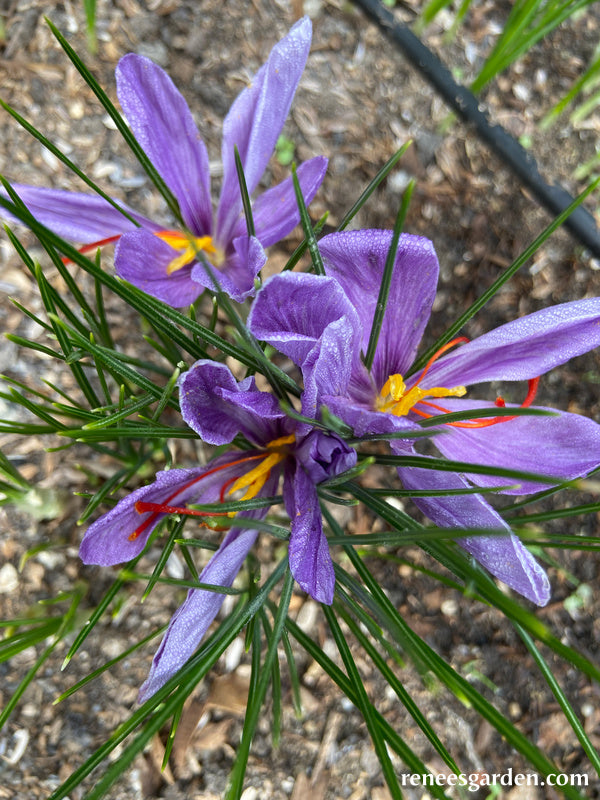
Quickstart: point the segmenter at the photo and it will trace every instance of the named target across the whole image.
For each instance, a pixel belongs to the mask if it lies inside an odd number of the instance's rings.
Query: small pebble
[[[28,731],[24,729],[18,729],[14,734],[13,739],[14,743],[13,748],[4,759],[9,765],[13,766],[17,764],[26,752],[30,737]]]
[[[225,670],[228,672],[233,672],[239,665],[245,649],[244,639],[241,637],[237,637],[226,650],[224,654],[225,662]]]
[[[313,601],[307,600],[303,605],[298,613],[297,619],[296,621],[299,627],[304,633],[311,633],[315,628],[319,612],[319,606]]]
[[[525,102],[530,101],[531,94],[528,86],[524,84],[518,83],[513,85],[512,90],[515,96],[519,99]]]
[[[80,100],[76,100],[68,105],[68,111],[69,115],[72,119],[79,120],[83,118],[85,114],[85,108],[83,104]]]
[[[517,702],[511,702],[508,708],[509,714],[512,719],[519,719],[522,715],[522,710],[520,706]]]
[[[5,594],[9,594],[17,589],[19,582],[19,577],[16,569],[11,563],[5,563],[0,569],[0,593]]]
[[[446,600],[442,602],[440,609],[445,616],[456,616],[458,612],[458,603],[454,600]]]

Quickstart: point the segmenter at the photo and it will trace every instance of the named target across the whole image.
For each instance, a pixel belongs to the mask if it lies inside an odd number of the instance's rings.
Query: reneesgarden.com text
[[[570,775],[561,773],[541,776],[536,773],[514,773],[510,767],[506,773],[454,773],[446,774],[440,773],[436,775],[430,774],[403,774],[400,778],[401,786],[444,786],[451,787],[456,786],[467,787],[469,791],[475,791],[480,788],[499,785],[504,786],[551,786],[562,787],[567,786],[588,787],[588,774],[576,773]]]

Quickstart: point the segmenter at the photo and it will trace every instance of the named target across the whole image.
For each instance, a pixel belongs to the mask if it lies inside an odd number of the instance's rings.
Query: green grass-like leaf
[[[139,227],[139,223],[116,201],[108,195],[84,172],[77,167],[66,155],[63,151],[54,144],[7,103],[0,99],[0,106],[16,120],[19,125],[35,138],[89,187],[122,214],[126,218],[135,225]]]
[[[363,716],[389,790],[394,800],[402,800],[402,794],[386,746],[384,734],[380,727],[372,705],[369,700],[362,680],[347,642],[332,608],[323,604],[323,610],[353,689],[354,694],[357,699],[357,707]]]
[[[399,148],[383,166],[361,194],[343,218],[336,230],[341,231],[345,229],[360,210],[398,163],[403,155],[412,144],[411,139]]]
[[[600,682],[600,669],[582,654],[566,645],[538,618],[518,602],[508,596],[497,587],[492,579],[459,548],[446,545],[442,542],[422,540],[421,547],[462,580],[465,585],[470,587],[470,593],[476,592],[482,600],[487,602],[528,631],[534,638],[550,647],[553,651],[596,682]],[[402,529],[408,519],[413,528],[417,523],[404,513],[399,511],[359,486],[354,486],[353,491],[355,496],[388,523],[396,528]],[[325,508],[324,513],[331,527],[336,530]]]
[[[241,193],[248,237],[255,237],[255,229],[252,212],[251,202],[247,187],[242,163],[238,148],[234,145],[234,154],[236,170]]]
[[[412,179],[408,185],[403,195],[401,204],[394,225],[391,241],[386,260],[373,320],[366,353],[364,359],[365,366],[370,373],[371,370],[387,305],[400,236],[402,232],[415,183]]]
[[[83,4],[86,16],[87,43],[90,53],[95,54],[97,50],[96,25],[96,0],[83,0]]]
[[[554,695],[572,729],[600,778],[600,756],[591,742],[571,705],[544,658],[535,644],[531,636],[518,625],[514,625]]]
[[[243,788],[243,784],[250,748],[269,684],[271,682],[273,665],[277,657],[277,650],[286,620],[293,587],[293,579],[288,567],[285,574],[278,607],[274,621],[272,635],[268,643],[267,652],[258,677],[255,689],[249,693],[248,702],[242,734],[228,786],[224,796],[224,800],[240,800]]]
[[[143,317],[148,320],[157,331],[169,338],[178,346],[191,355],[194,360],[209,357],[204,347],[199,346],[198,342],[205,342],[215,347],[225,356],[231,356],[255,371],[262,371],[272,380],[282,397],[285,392],[299,396],[300,390],[287,374],[268,361],[225,297],[218,300],[238,326],[248,347],[235,345],[178,311],[100,269],[97,264],[84,256],[69,244],[43,226],[24,209],[0,196],[0,204],[18,218],[33,231],[47,250],[57,249],[127,303]],[[192,338],[186,335],[185,330],[192,334]],[[126,358],[120,355],[122,361]]]
[[[285,624],[290,633],[338,686],[349,699],[358,706],[358,701],[354,692],[354,686],[348,678],[342,671],[323,651],[319,645],[315,642],[297,626],[289,617]],[[386,740],[391,748],[404,762],[413,774],[426,775],[430,773],[427,767],[414,751],[389,724],[377,709],[373,707],[370,712],[377,721]],[[441,787],[434,783],[430,788],[431,794],[440,800],[450,800]]]
[[[349,627],[353,635],[374,664],[377,669],[436,750],[444,762],[455,774],[459,773],[458,766],[411,696],[385,659],[362,630],[361,625],[368,629],[371,636],[377,640],[380,647],[389,653],[395,660],[399,662],[398,653],[387,642],[383,631],[354,599],[344,590],[340,588],[338,592],[341,600],[348,610],[344,609],[341,603],[335,604],[338,613]],[[360,624],[356,623],[350,614],[355,615]]]
[[[49,658],[57,646],[71,630],[74,623],[75,614],[84,594],[83,587],[76,587],[73,592],[60,598],[70,600],[70,605],[66,612],[57,619],[51,620],[40,627],[46,629],[50,641],[29,670],[0,713],[0,730],[2,728],[23,695],[36,676],[43,665]],[[24,639],[20,639],[18,643],[21,649],[36,643],[29,637]],[[34,638],[42,631],[35,629],[30,632]]]
[[[506,68],[564,21],[580,10],[591,4],[594,0],[556,0],[552,3],[545,0],[516,0],[504,25],[503,31],[476,78],[471,85],[471,90],[475,93],[479,92],[491,79]]]
[[[378,455],[374,456],[376,463],[386,465],[400,467],[408,467],[441,471],[490,475],[501,478],[507,478],[517,481],[522,480],[536,482],[543,484],[557,484],[557,478],[539,473],[534,473],[495,466],[491,466],[416,455],[399,456],[389,455]]]
[[[485,719],[519,752],[543,775],[555,774],[559,771],[556,765],[531,741],[525,736],[490,703],[465,679],[457,673],[420,638],[412,631],[390,602],[376,580],[352,549],[347,548],[346,551],[360,578],[360,583],[346,573],[343,580],[353,595],[364,598],[368,603],[368,608],[380,625],[386,629],[390,642],[403,642],[402,655],[408,655],[419,664],[424,664],[452,694],[462,702],[471,706]],[[581,796],[572,786],[560,787],[565,795],[576,800],[581,800]],[[363,584],[371,597],[364,595],[362,589]]]
[[[292,166],[292,175],[295,194],[300,214],[301,223],[315,274],[325,276],[325,271],[322,257],[319,250],[317,241],[313,226],[305,204],[300,183],[298,178],[295,163]]]
[[[81,680],[74,684],[53,701],[53,705],[56,705],[74,694],[94,680],[102,674],[117,664],[124,660],[165,631],[167,626],[164,625],[136,642],[117,656],[108,661],[100,667],[93,670]]]
[[[600,58],[598,56],[574,84],[564,97],[545,115],[540,124],[541,129],[545,130],[554,124],[569,104],[573,102],[587,87],[595,84],[600,73]]]

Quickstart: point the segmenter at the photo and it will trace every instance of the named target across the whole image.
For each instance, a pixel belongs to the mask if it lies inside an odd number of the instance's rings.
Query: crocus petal
[[[343,473],[355,466],[357,459],[357,452],[336,435],[330,434],[314,428],[309,428],[309,432],[303,438],[297,437],[297,442],[295,450],[295,457],[314,484],[319,484]]]
[[[134,491],[123,499],[112,509],[98,519],[88,527],[81,543],[80,554],[83,563],[105,566],[123,563],[132,559],[142,551],[150,535],[166,514],[152,512],[138,513],[134,505],[139,501],[158,503],[170,503],[179,506],[203,496],[206,502],[219,501],[218,489],[232,474],[232,469],[215,472],[210,472],[214,467],[226,463],[223,458],[214,460],[210,466],[194,469],[174,469],[157,473],[155,482]],[[129,538],[138,528],[143,528],[135,538]]]
[[[161,688],[193,654],[219,611],[226,595],[213,591],[194,589],[189,591],[186,600],[173,616],[161,644],[154,657],[148,678],[141,687],[138,699],[142,703]],[[199,577],[200,582],[226,587],[230,587],[256,539],[257,531],[245,529],[233,529],[228,534],[221,546]]]
[[[258,293],[248,317],[248,326],[257,338],[267,341],[302,367],[312,349],[321,339],[328,326],[340,320],[341,326],[337,336],[346,338],[347,358],[352,359],[359,350],[359,340],[354,332],[360,333],[360,323],[357,313],[346,297],[339,284],[333,279],[310,274],[285,272],[269,278]],[[345,369],[345,365],[338,365],[341,370]]]
[[[350,326],[348,318],[344,317],[329,324],[301,366],[304,380],[304,392],[302,398],[302,412],[304,416],[317,418],[319,411],[323,391],[330,391],[338,395],[348,394],[352,396],[358,394],[371,396],[368,375],[355,346],[358,340],[359,332]]]
[[[250,86],[243,90],[234,102],[224,122],[223,129],[222,159],[224,172],[223,183],[218,211],[217,231],[220,239],[229,239],[242,205],[234,154],[234,147],[238,148],[248,191],[250,195],[257,186],[270,158],[287,116],[310,49],[312,30],[311,21],[306,17],[293,26],[288,35],[273,47],[267,61],[255,75]]]
[[[265,248],[283,239],[301,221],[292,178],[290,177],[274,187],[260,194],[252,205],[252,213],[256,236]],[[323,180],[327,167],[327,159],[323,157],[316,157],[298,166],[297,174],[305,204],[310,204]],[[234,231],[233,236],[246,234],[246,221],[242,215]]]
[[[115,252],[115,270],[120,277],[152,296],[176,308],[192,304],[204,289],[191,278],[191,267],[187,265],[169,275],[167,271],[169,265],[178,254],[171,246],[151,233],[141,229],[123,235],[117,245]]]
[[[507,536],[476,536],[459,539],[458,543],[493,575],[527,599],[539,606],[545,606],[551,598],[551,588],[547,576],[543,569],[515,534],[511,533]]]
[[[399,239],[386,310],[380,334],[372,371],[375,383],[380,389],[391,374],[404,374],[412,363],[429,317],[435,295],[439,271],[438,261],[431,241],[422,237],[404,234]],[[385,265],[392,238],[391,230],[363,230],[329,234],[318,243],[324,260],[326,273],[338,280],[350,302],[358,312],[362,326],[362,349],[367,351],[374,316]]]
[[[153,660],[149,676],[141,688],[138,699],[142,702],[152,695],[170,679],[195,651],[221,607],[225,595],[218,592],[192,588],[188,593],[186,600],[174,615]],[[201,573],[199,577],[200,582],[230,588],[257,537],[257,530],[233,528],[226,535],[218,550]],[[278,476],[268,479],[260,494],[264,496],[272,496],[276,491]],[[244,512],[244,516],[259,520],[265,517],[268,509],[264,508],[253,511]]]
[[[506,523],[494,509],[479,494],[451,495],[437,497],[414,497],[413,501],[437,526],[448,528],[487,528],[504,531],[506,535],[475,536],[458,539],[458,543],[492,574],[520,594],[540,606],[546,605],[550,597],[550,586],[546,574],[530,553],[510,530]],[[415,468],[401,468],[397,470],[405,489],[428,490],[448,490],[470,488],[464,477],[455,473]]]
[[[600,298],[596,297],[550,307],[505,324],[479,337],[444,356],[434,363],[422,385],[426,388],[433,385],[452,386],[499,380],[515,381],[532,379],[563,363],[600,345]]]
[[[336,280],[311,274],[286,272],[275,276],[266,281],[256,298],[248,318],[248,326],[257,338],[269,342],[302,368],[305,387],[303,398],[303,414],[312,417],[317,416],[321,387],[330,394],[346,394],[353,375],[359,375],[368,382],[368,378],[360,360],[360,321]]]
[[[198,284],[209,289],[213,292],[222,291],[237,302],[241,302],[255,293],[254,280],[266,262],[266,255],[258,237],[243,235],[237,237],[230,243],[225,263],[221,267],[217,268],[198,262],[194,264],[192,271],[192,279]]]
[[[91,243],[127,232],[136,230],[137,226],[99,195],[81,193],[17,184],[11,185],[31,214],[43,225],[66,240],[83,244]],[[159,229],[153,222],[135,212],[119,201],[120,206],[143,227],[153,230]],[[0,215],[4,218],[19,222],[19,220],[1,207]],[[6,193],[2,191],[2,196],[6,197]]]
[[[542,409],[559,416],[520,417],[490,426],[470,429],[460,427],[444,426],[444,434],[434,440],[438,448],[448,459],[465,461],[483,465],[496,466],[556,477],[558,481],[571,479],[585,475],[600,465],[600,425],[587,417],[548,408]],[[487,487],[519,483],[517,488],[504,491],[508,494],[525,494],[540,491],[548,486],[538,482],[502,479],[488,475],[469,474],[467,478],[477,485]],[[446,403],[448,410],[459,411],[494,407],[493,404],[474,401],[453,400]]]
[[[181,414],[184,420],[204,441],[216,445],[229,443],[240,432],[252,443],[263,446],[284,434],[283,425],[286,418],[273,395],[256,389],[254,378],[250,377],[238,383],[226,365],[208,360],[199,360],[179,378]]]
[[[285,474],[283,493],[286,509],[291,521],[291,533],[289,547],[289,561],[292,575],[301,588],[317,601],[330,605],[333,601],[335,577],[327,540],[322,528],[322,517],[315,485],[299,463],[295,463]]]
[[[117,92],[120,103],[137,140],[178,201],[183,218],[189,229],[197,236],[210,235],[212,228],[212,213],[208,157],[205,145],[201,139],[188,105],[167,74],[149,59],[135,54],[128,54],[120,60],[116,70]]]

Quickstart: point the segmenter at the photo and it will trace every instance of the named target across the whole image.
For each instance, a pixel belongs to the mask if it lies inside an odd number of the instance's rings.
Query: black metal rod
[[[491,124],[486,114],[481,110],[477,99],[467,88],[457,83],[447,68],[408,28],[397,22],[391,12],[384,7],[379,0],[353,0],[401,51],[410,62],[436,90],[461,119],[473,126],[478,135],[518,177],[544,207],[554,215],[558,215],[573,202],[572,196],[558,184],[548,185],[540,174],[535,159],[503,128],[496,124]],[[586,209],[580,206],[569,216],[564,225],[596,258],[600,258],[600,234],[593,217]]]

